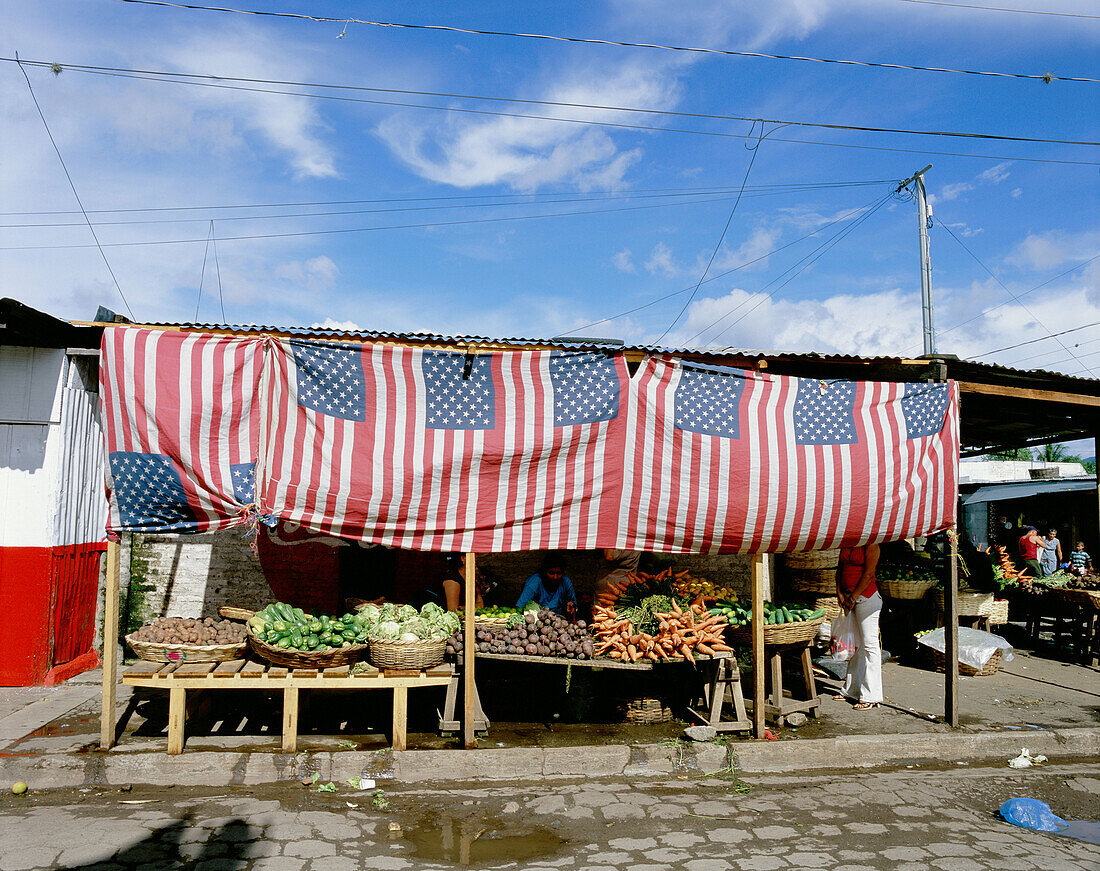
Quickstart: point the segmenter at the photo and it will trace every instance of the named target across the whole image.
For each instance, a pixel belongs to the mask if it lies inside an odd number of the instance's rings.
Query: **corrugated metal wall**
[[[66,545],[104,541],[107,505],[104,487],[104,447],[99,418],[97,377],[98,358],[93,356],[70,356],[62,397],[61,428],[62,452],[58,480],[58,505],[54,522],[53,545]]]

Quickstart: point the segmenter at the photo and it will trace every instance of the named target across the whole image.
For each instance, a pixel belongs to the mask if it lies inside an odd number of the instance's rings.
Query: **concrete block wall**
[[[220,605],[259,609],[277,597],[272,588],[285,592],[294,579],[266,577],[264,565],[272,571],[273,561],[265,550],[264,564],[238,530],[198,535],[125,535],[121,558],[120,584],[122,600],[121,626],[124,633],[160,616],[204,617],[215,616]],[[684,570],[733,587],[743,598],[749,597],[750,556],[685,554],[670,557],[677,571]],[[509,605],[515,601],[527,577],[539,568],[542,552],[479,555],[478,564],[500,578],[500,586],[490,595],[490,601]],[[338,562],[326,548],[309,544],[317,555],[314,572],[300,563],[304,548],[294,548],[301,585],[319,587],[330,592],[328,611],[343,608],[335,592],[340,585],[332,575]],[[590,598],[600,561],[598,551],[567,552],[568,571],[582,600]],[[417,585],[414,578],[398,578],[394,588],[400,599]]]

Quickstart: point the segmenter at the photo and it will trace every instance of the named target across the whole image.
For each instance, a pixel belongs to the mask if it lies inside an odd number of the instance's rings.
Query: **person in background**
[[[1035,579],[1044,577],[1043,569],[1038,558],[1039,552],[1045,547],[1046,543],[1033,526],[1027,526],[1019,540],[1018,545],[1024,565],[1031,570]]]
[[[1059,539],[1056,536],[1058,530],[1050,529],[1041,552],[1041,565],[1045,576],[1050,576],[1057,570],[1062,561],[1062,552]]]
[[[456,611],[463,606],[463,594],[465,579],[465,567],[466,557],[465,553],[449,553],[444,555],[444,568],[436,582],[425,589],[413,604],[419,608],[428,602],[434,602],[447,611]],[[484,603],[479,576],[475,594],[475,607],[483,607]]]
[[[610,549],[602,550],[603,560],[597,572],[594,591],[594,598],[598,601],[600,596],[610,584],[628,580],[631,573],[638,571],[641,555],[640,551]]]
[[[544,557],[539,571],[529,577],[526,581],[516,606],[521,608],[532,601],[565,617],[570,607],[575,610],[577,598],[572,581],[565,573],[565,561],[560,553],[550,553]]]
[[[1070,571],[1078,576],[1082,576],[1087,572],[1091,572],[1093,569],[1090,556],[1085,550],[1084,541],[1079,541],[1076,545],[1075,549],[1070,553]]]
[[[879,544],[869,544],[861,547],[842,548],[837,573],[837,594],[841,606],[852,613],[857,627],[857,647],[849,663],[842,695],[836,698],[852,701],[856,710],[865,710],[873,708],[883,701],[881,670],[882,658],[879,636],[879,619],[883,601],[877,589],[875,571],[880,555]]]

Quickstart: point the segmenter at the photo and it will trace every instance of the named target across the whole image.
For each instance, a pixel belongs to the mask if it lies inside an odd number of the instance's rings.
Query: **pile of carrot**
[[[594,617],[590,629],[596,640],[595,655],[605,655],[628,662],[637,662],[643,659],[659,661],[682,657],[694,663],[696,653],[713,656],[716,652],[732,650],[724,643],[723,634],[727,624],[721,616],[710,614],[700,601],[683,610],[674,599],[669,613],[655,613],[659,627],[656,635],[636,632],[630,620],[618,616],[613,608],[597,605],[594,609]]]
[[[626,579],[611,583],[596,597],[595,606],[607,609],[613,608],[619,597],[628,587],[634,584],[641,584],[648,585],[654,593],[661,584],[671,584],[674,579],[680,579],[689,575],[688,569],[674,574],[671,567],[656,574],[650,574],[643,572],[631,572]]]
[[[1026,573],[1026,569],[1022,570],[1017,570],[1013,562],[1008,555],[1005,547],[1001,546],[997,546],[997,550],[1002,570],[1006,579],[1013,579],[1025,583],[1030,583],[1033,579]]]

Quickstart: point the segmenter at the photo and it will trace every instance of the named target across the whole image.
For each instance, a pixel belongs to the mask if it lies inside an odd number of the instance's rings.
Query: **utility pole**
[[[911,183],[915,182],[916,194],[918,205],[918,222],[921,268],[921,287],[924,355],[932,355],[936,353],[933,318],[933,302],[932,297],[930,251],[928,231],[931,225],[931,210],[927,200],[923,176],[932,167],[931,163],[897,186],[896,192],[899,192]]]

